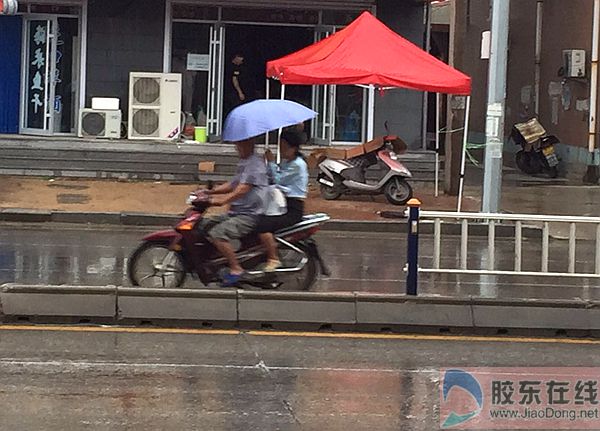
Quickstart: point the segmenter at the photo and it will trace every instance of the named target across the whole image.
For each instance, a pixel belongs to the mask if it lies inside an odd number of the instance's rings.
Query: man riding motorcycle
[[[227,259],[230,271],[222,276],[222,286],[227,287],[237,285],[244,271],[238,260],[234,249],[231,244],[231,240],[239,240],[254,231],[258,223],[259,217],[264,213],[266,194],[266,188],[268,184],[267,170],[264,160],[253,151],[255,146],[253,138],[235,143],[240,159],[235,177],[229,182],[221,185],[214,189],[206,192],[211,195],[225,195],[212,198],[210,202],[212,206],[230,205],[229,211],[225,214],[205,219],[198,225],[207,235],[219,252]]]

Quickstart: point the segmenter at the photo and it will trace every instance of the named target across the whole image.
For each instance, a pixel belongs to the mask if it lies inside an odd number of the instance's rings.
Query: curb
[[[425,330],[436,327],[463,330],[509,330],[600,331],[600,302],[579,300],[483,299],[472,297],[459,298],[445,297],[411,297],[404,295],[394,295],[342,292],[296,292],[188,289],[146,289],[127,287],[40,286],[5,284],[0,291],[0,300],[5,321],[36,319],[42,321],[79,318],[81,322],[100,320],[112,323],[168,323],[208,327],[215,325],[224,325],[243,328],[259,326],[268,328],[278,326],[301,328],[310,325],[323,329],[340,328],[389,330],[393,328],[408,328]]]
[[[160,214],[125,212],[76,212],[18,209],[5,209],[0,211],[0,222],[51,223],[93,224],[104,225],[143,226],[172,226],[181,220],[182,216],[174,214]],[[322,226],[322,231],[335,231],[407,234],[407,222],[405,218],[398,221],[385,221],[331,220]],[[461,235],[461,223],[443,223],[442,228],[442,235]],[[486,224],[471,223],[469,227],[469,235],[478,236],[487,236],[489,231]],[[496,238],[514,238],[514,228],[511,226],[496,225]],[[541,238],[542,232],[540,228],[530,227],[523,227],[522,236],[530,238]],[[425,221],[420,223],[420,233],[430,235],[434,233],[433,221]]]

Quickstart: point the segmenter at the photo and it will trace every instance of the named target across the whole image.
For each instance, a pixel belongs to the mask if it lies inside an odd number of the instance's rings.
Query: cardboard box
[[[326,154],[329,158],[338,159],[346,159],[346,149],[344,148],[328,148],[326,152]]]
[[[384,144],[384,140],[383,137],[378,137],[362,145],[364,149],[365,153],[367,153],[379,150]]]
[[[321,162],[327,158],[327,157],[323,151],[319,150],[315,151],[313,151],[307,158],[307,164],[309,169],[316,169]]]
[[[198,171],[202,173],[213,173],[215,169],[215,162],[213,161],[202,161],[198,163]]]
[[[364,154],[364,149],[363,145],[357,145],[355,146],[347,149],[346,152],[346,159],[352,159],[350,158],[358,157]]]

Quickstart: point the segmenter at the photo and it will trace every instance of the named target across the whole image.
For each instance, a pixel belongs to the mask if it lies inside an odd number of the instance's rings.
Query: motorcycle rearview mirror
[[[387,119],[384,123],[384,127],[386,131],[386,135],[388,135],[389,137],[390,133]]]
[[[214,184],[213,180],[208,180],[207,183],[207,188],[208,190],[212,190],[214,188]]]

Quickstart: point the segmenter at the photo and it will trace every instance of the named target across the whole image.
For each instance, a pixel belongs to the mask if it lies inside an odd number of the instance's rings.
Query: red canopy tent
[[[267,63],[267,76],[278,79],[283,84],[304,84],[309,85],[332,84],[361,84],[405,88],[431,92],[461,95],[469,95],[471,91],[471,78],[444,63],[397,34],[368,12],[364,12],[354,21],[342,30],[323,40],[294,53]]]
[[[314,44],[279,59],[268,61],[266,69],[267,78],[278,79],[282,84],[315,85],[369,85],[373,91],[374,86],[412,89],[422,91],[469,96],[467,100],[463,150],[464,154],[466,149],[471,87],[471,78],[439,60],[391,30],[369,12],[363,12],[357,19],[340,31]],[[464,174],[465,155],[463,154],[459,202],[460,211],[462,196],[462,178]],[[439,127],[436,129],[436,144],[439,150]],[[372,135],[372,118],[370,118],[370,135]],[[439,166],[439,160],[436,156],[436,165]]]

